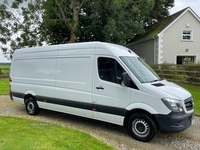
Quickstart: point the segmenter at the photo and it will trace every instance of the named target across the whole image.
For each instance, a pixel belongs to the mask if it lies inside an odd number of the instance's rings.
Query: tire
[[[37,115],[39,112],[39,108],[36,102],[32,97],[28,97],[26,100],[25,107],[26,105],[26,110],[29,115]]]
[[[133,137],[137,140],[140,141],[147,142],[154,138],[154,137],[157,132],[157,128],[155,123],[148,115],[141,113],[136,113],[134,114],[129,118],[128,123],[128,130]]]

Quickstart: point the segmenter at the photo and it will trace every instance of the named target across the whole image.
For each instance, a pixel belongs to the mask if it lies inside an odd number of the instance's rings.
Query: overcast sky
[[[171,10],[170,8],[170,13],[172,14],[176,12],[189,6],[190,7],[192,8],[195,13],[199,16],[200,16],[200,0],[175,0],[175,5]]]
[[[176,12],[189,6],[190,7],[192,8],[195,13],[199,16],[200,16],[200,0],[175,0],[175,5],[172,9],[168,10],[170,11],[170,14],[172,14]],[[7,59],[3,57],[2,52],[0,49],[0,62],[8,61],[6,60]],[[4,0],[0,0],[0,3],[4,2],[2,1]],[[13,0],[9,0],[7,1],[11,1]]]

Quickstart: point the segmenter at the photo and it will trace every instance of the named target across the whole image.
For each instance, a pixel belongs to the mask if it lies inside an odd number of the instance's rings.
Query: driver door
[[[93,114],[94,118],[100,120],[117,124],[122,124],[122,118],[124,117],[125,113],[125,108],[130,102],[130,89],[129,87],[125,87],[121,85],[121,76],[124,71],[123,67],[119,64],[115,58],[109,57],[100,56],[96,56],[95,62],[94,81],[94,85],[93,110]]]

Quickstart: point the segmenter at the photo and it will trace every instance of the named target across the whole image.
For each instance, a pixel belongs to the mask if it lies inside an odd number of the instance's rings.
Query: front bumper
[[[166,115],[158,115],[160,114],[155,115],[155,117],[159,126],[160,131],[164,133],[170,133],[179,132],[183,131],[192,125],[193,119],[194,117],[193,112],[189,114],[187,114],[183,112],[179,113],[175,112],[171,112],[170,114]]]

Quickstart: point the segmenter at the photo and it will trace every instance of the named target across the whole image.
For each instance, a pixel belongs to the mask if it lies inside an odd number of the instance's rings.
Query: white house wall
[[[159,64],[163,63],[163,43],[164,45],[163,38],[163,33],[159,35],[158,42],[158,56],[157,63]]]
[[[171,63],[175,63],[176,65],[176,57],[179,56],[196,56],[195,61],[196,62],[200,61],[198,59],[200,55],[200,23],[196,17],[189,11],[188,11],[185,13],[168,28],[162,33],[159,35],[159,55],[159,63],[165,63],[163,62]],[[183,30],[190,30],[191,28],[193,35],[193,40],[189,41],[184,41],[182,40],[182,36]]]

